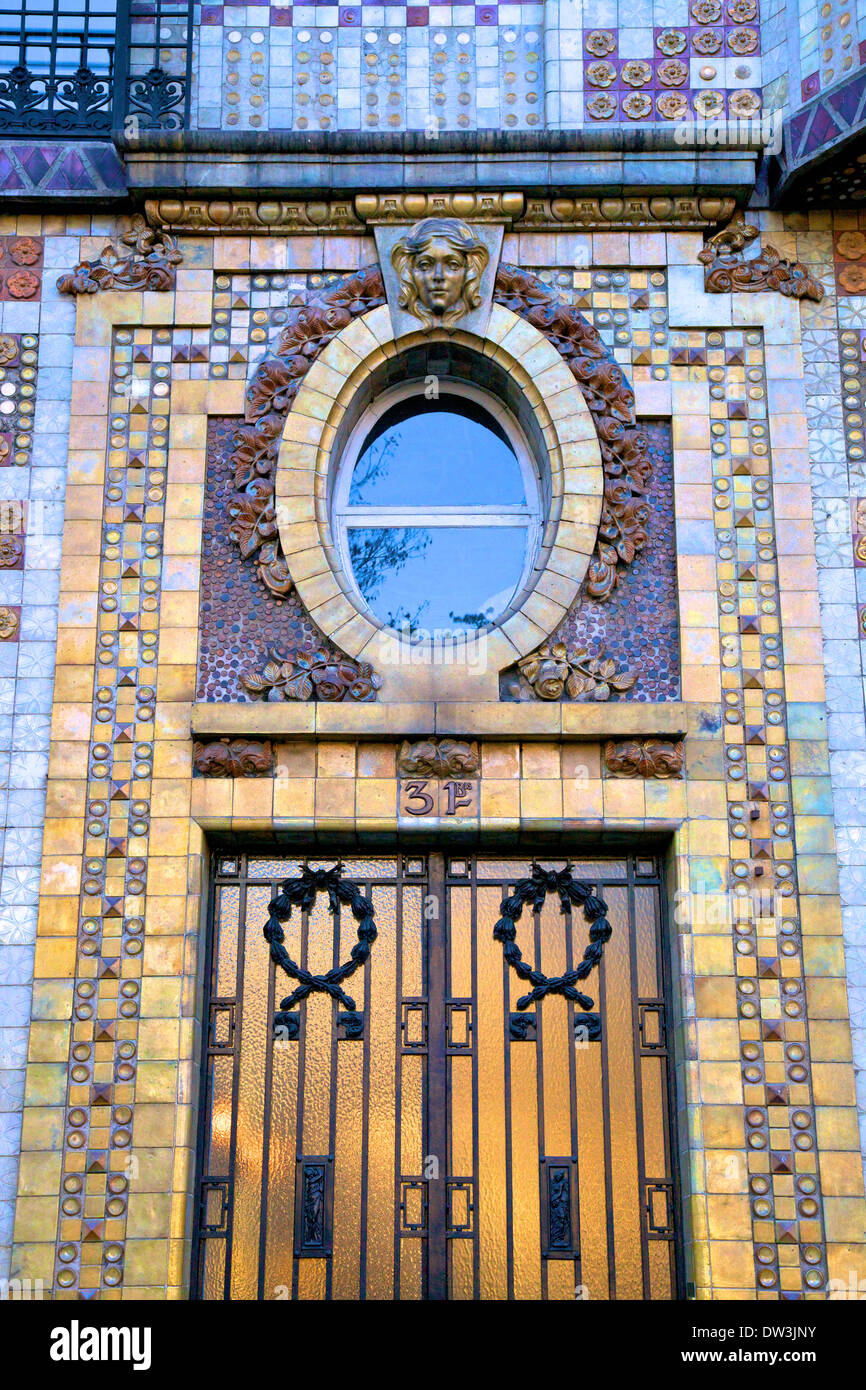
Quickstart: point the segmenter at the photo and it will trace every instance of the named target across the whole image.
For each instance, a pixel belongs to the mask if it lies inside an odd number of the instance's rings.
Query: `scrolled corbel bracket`
[[[169,291],[176,286],[176,268],[183,260],[176,238],[161,230],[151,227],[140,214],[135,214],[129,230],[120,237],[122,245],[132,248],[130,255],[122,256],[110,241],[95,260],[80,262],[73,271],[61,275],[56,282],[60,293],[69,295],[94,294],[102,290],[153,291]]]
[[[727,226],[708,240],[696,259],[704,266],[704,288],[706,293],[718,293],[776,291],[788,298],[821,302],[825,289],[802,262],[785,260],[771,244],[767,243],[753,256],[747,256],[746,251],[760,236],[760,228],[746,222],[742,212],[738,212]]]

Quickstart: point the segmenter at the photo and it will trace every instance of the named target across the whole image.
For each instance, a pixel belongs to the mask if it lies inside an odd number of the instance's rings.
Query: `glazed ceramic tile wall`
[[[853,0],[800,0],[799,9],[800,71],[800,97],[804,102],[849,75],[862,63],[858,6]],[[792,81],[791,88],[792,94],[796,94],[796,87]]]
[[[672,418],[683,692],[689,728],[683,781],[615,778],[604,772],[598,745],[558,743],[581,706],[519,706],[538,721],[537,741],[524,747],[509,729],[514,706],[466,707],[467,724],[485,719],[478,830],[521,832],[555,820],[569,836],[602,825],[674,833],[670,882],[685,910],[676,917],[680,971],[679,1077],[691,1272],[697,1296],[824,1297],[826,1279],[862,1269],[862,1191],[835,860],[803,381],[814,402],[836,360],[818,355],[801,371],[799,309],[781,297],[703,295],[699,234],[507,234],[503,258],[536,271],[593,318],[636,386],[638,415]],[[278,737],[276,777],[193,778],[189,729],[194,692],[208,416],[240,415],[246,378],[292,301],[371,258],[372,242],[356,237],[186,238],[174,293],[82,296],[77,305],[71,449],[51,762],[13,1272],[49,1282],[60,1297],[183,1294],[190,1227],[203,831],[396,834],[401,822],[386,690],[362,712],[375,745],[351,736]],[[803,322],[808,354],[831,351],[832,301]],[[247,735],[280,707],[243,705]],[[848,992],[856,1008],[857,960],[848,943]],[[839,427],[829,384],[827,444]],[[745,911],[733,921],[732,892],[745,886]],[[288,708],[311,721],[327,706]],[[817,240],[804,246],[827,273]],[[589,775],[574,781],[575,755]],[[706,907],[721,899],[722,921]]]
[[[199,33],[198,126],[203,129],[320,130],[437,130],[530,128],[544,124],[542,4],[493,4],[486,6],[297,6],[271,13],[270,24],[250,18],[264,7],[209,7]],[[232,24],[227,15],[243,15]]]
[[[204,6],[198,36],[196,123],[201,129],[304,130],[420,130],[501,129],[674,121],[682,118],[753,117],[761,111],[761,34],[757,0],[641,0],[621,11],[615,0],[550,0],[546,3],[494,3],[486,5],[378,6]]]
[[[826,306],[803,309],[804,374],[812,469],[812,486],[827,687],[827,714],[849,996],[863,1148],[866,1153],[866,849],[863,827],[866,816],[866,724],[864,720],[863,609],[863,559],[859,553],[860,529],[866,523],[860,503],[866,488],[863,422],[862,342],[866,319],[862,263],[866,254],[866,239],[857,214],[814,214],[787,220],[796,232],[796,255],[819,271],[829,290]]]
[[[64,219],[0,218],[4,266],[0,308],[0,690],[2,865],[0,869],[0,1278],[8,1275],[17,1175],[34,962],[54,669],[75,305],[60,301],[54,286],[58,268],[78,254],[78,234],[66,238]],[[91,230],[91,218],[80,217],[75,232]]]

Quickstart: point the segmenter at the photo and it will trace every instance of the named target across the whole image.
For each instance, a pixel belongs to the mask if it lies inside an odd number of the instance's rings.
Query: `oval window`
[[[405,632],[468,632],[486,628],[501,618],[524,586],[538,550],[540,527],[540,497],[537,473],[521,430],[504,407],[492,400],[488,407],[482,393],[442,393],[436,401],[425,401],[414,386],[411,396],[386,404],[388,396],[369,409],[352,435],[336,485],[333,517],[342,563],[358,594],[382,623]]]

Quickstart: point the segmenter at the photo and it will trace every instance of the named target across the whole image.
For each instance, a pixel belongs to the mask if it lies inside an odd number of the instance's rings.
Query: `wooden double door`
[[[218,853],[214,858],[203,1040],[194,1295],[206,1299],[668,1299],[677,1296],[676,1188],[671,1133],[666,968],[658,859],[649,854],[566,861],[430,853],[336,859]]]

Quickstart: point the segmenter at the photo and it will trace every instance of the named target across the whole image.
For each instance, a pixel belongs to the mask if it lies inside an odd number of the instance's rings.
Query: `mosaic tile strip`
[[[21,561],[0,569],[0,823],[0,1182],[0,1279],[9,1276],[31,1006],[58,606],[60,539],[67,466],[73,308],[58,302],[51,275],[44,276],[39,299],[7,297],[0,305],[0,522],[10,525],[9,541],[24,542]],[[15,217],[1,222],[6,258],[17,269],[55,265],[64,237],[35,235],[33,218],[26,219],[27,231],[17,235]],[[18,245],[17,263],[7,248]],[[27,536],[21,537],[25,516]]]
[[[827,1279],[816,1144],[793,829],[792,776],[802,770],[787,731],[775,532],[762,337],[758,331],[707,333],[716,548],[722,657],[724,764],[730,831],[729,891],[735,904],[734,943],[745,1124],[757,1288],[789,1298],[825,1289]]]
[[[126,188],[125,170],[112,143],[86,142],[41,142],[7,141],[0,153],[0,190],[11,195],[52,198],[67,198],[71,195],[103,197],[107,194],[124,195]]]
[[[171,334],[168,330],[124,329],[114,332],[109,447],[103,509],[93,717],[87,764],[86,835],[80,873],[81,887],[61,1181],[62,1197],[56,1256],[55,1289],[88,1297],[117,1297],[122,1282],[128,1193],[135,1168],[130,1158],[142,984],[143,935],[154,753],[155,674],[168,432]]]
[[[37,372],[38,338],[30,334],[4,334],[0,339],[0,467],[29,465],[32,454]]]

